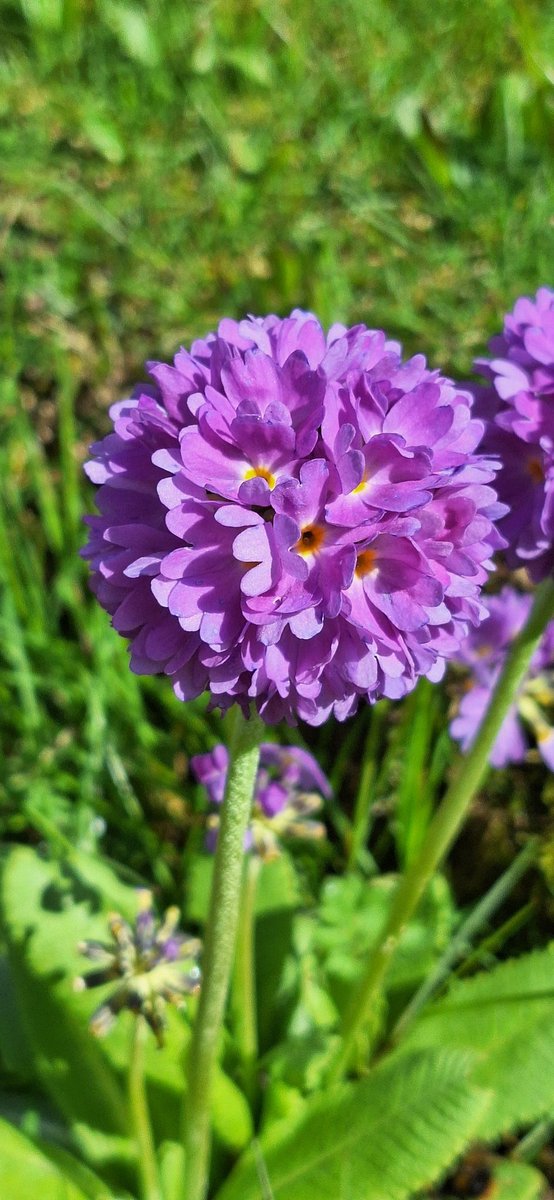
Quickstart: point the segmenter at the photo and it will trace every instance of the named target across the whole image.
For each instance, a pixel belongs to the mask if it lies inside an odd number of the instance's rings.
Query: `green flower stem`
[[[212,1085],[234,953],[239,909],[245,835],[251,811],[263,726],[256,713],[246,720],[238,708],[225,796],[222,807],[209,912],[205,933],[203,963],[203,981],[189,1055],[185,1139],[186,1159],[185,1168],[185,1200],[204,1200],[208,1187],[211,1132],[210,1127]]]
[[[494,914],[507,899],[519,881],[536,859],[539,845],[538,839],[532,838],[526,845],[488,892],[478,903],[460,927],[432,971],[424,980],[397,1021],[390,1035],[389,1042],[394,1045],[403,1038],[427,1003],[443,985],[459,961],[467,955],[475,939]]]
[[[252,1104],[255,1093],[255,1078],[258,1049],[255,974],[255,902],[260,861],[256,854],[248,854],[245,859],[235,959],[232,986],[232,1005],[235,1036],[242,1064],[242,1079],[245,1093]]]
[[[362,769],[356,798],[351,832],[347,866],[350,871],[356,869],[361,851],[365,847],[370,831],[373,796],[373,785],[377,770],[377,758],[382,738],[384,722],[388,714],[389,706],[387,700],[383,700],[371,711],[369,728],[364,745]]]
[[[162,1194],[159,1180],[155,1149],[149,1116],[144,1077],[144,1052],[146,1040],[149,1034],[147,1023],[142,1015],[138,1014],[133,1021],[133,1031],[128,1078],[128,1090],[131,1125],[136,1143],[138,1158],[138,1168],[141,1185],[142,1200],[162,1200]]]
[[[328,1083],[337,1083],[350,1067],[359,1035],[369,1019],[401,936],[432,876],[453,842],[471,802],[487,771],[490,753],[504,719],[525,676],[530,660],[547,624],[554,616],[554,580],[547,579],[539,586],[527,623],[513,643],[473,745],[463,760],[459,772],[449,787],[429,826],[421,849],[401,879],[384,929],[344,1021],[341,1044],[330,1065]]]

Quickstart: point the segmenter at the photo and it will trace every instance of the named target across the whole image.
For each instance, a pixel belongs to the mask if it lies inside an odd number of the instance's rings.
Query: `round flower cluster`
[[[491,487],[496,465],[478,450],[484,427],[472,414],[473,396],[428,367],[420,354],[403,363],[399,346],[379,331],[334,325],[326,336],[314,315],[296,310],[290,316],[221,321],[217,332],[177,354],[173,365],[149,363],[152,382],[112,409],[115,430],[94,447],[87,474],[98,485],[98,517],[89,518],[90,538],[85,553],[93,568],[93,587],[117,631],[131,639],[133,671],[169,674],[177,696],[185,701],[209,690],[212,703],[224,709],[237,701],[246,714],[253,701],[265,722],[323,722],[332,712],[340,721],[355,712],[359,699],[398,698],[412,689],[421,674],[436,681],[469,629],[485,615],[480,598],[493,550],[503,543],[493,523],[504,511]]]
[[[512,312],[505,317],[503,333],[490,341],[489,348],[494,358],[476,360],[476,369],[490,380],[491,386],[482,390],[478,400],[479,408],[490,422],[485,444],[486,449],[500,456],[501,469],[497,479],[499,497],[509,508],[499,527],[508,541],[507,558],[510,566],[526,566],[534,580],[538,581],[551,574],[554,567],[554,291],[544,287],[539,289],[534,300],[524,297],[518,299]]]
[[[246,836],[245,848],[266,859],[278,855],[281,839],[291,837],[311,839],[325,836],[325,826],[311,818],[321,807],[322,799],[331,797],[331,788],[328,780],[311,754],[299,747],[284,747],[263,742],[260,747],[260,758],[255,787],[253,811]],[[205,787],[212,805],[218,806],[223,802],[230,755],[224,745],[218,745],[208,753],[191,757],[191,766],[198,781]],[[220,818],[213,814],[208,823],[208,849],[214,850]]]
[[[525,624],[532,605],[532,595],[517,592],[507,585],[498,595],[489,597],[485,601],[489,614],[479,627],[471,632],[458,653],[457,661],[471,672],[471,682],[460,703],[458,713],[450,725],[450,732],[465,751],[469,748],[478,730],[504,663],[509,646]],[[554,621],[547,628],[529,666],[527,676],[505,718],[490,755],[490,763],[498,768],[523,760],[529,748],[530,734],[547,766],[554,771],[554,730],[551,725],[554,718]]]

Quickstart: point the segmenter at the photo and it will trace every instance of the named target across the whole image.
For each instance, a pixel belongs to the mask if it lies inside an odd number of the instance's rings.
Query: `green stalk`
[[[382,700],[371,712],[369,728],[364,745],[362,768],[356,798],[350,840],[347,869],[351,871],[356,869],[361,852],[366,845],[370,830],[372,806],[374,798],[374,785],[377,769],[377,758],[383,734],[383,726],[390,707],[386,700]]]
[[[144,1078],[144,1052],[145,1042],[148,1035],[148,1028],[144,1017],[138,1013],[133,1022],[133,1032],[128,1080],[129,1107],[132,1127],[136,1143],[142,1200],[162,1200],[162,1194],[159,1180],[154,1141],[150,1123]]]
[[[255,713],[246,721],[238,708],[225,795],[221,814],[208,919],[205,933],[203,963],[203,980],[195,1025],[190,1049],[186,1103],[186,1124],[184,1135],[186,1153],[184,1197],[188,1200],[204,1200],[208,1189],[211,1134],[210,1127],[212,1086],[234,953],[238,918],[245,835],[251,811],[263,726]]]
[[[485,896],[479,902],[458,930],[433,970],[427,977],[416,992],[396,1023],[389,1038],[391,1044],[397,1044],[405,1035],[427,1003],[443,985],[460,959],[467,955],[475,938],[511,893],[519,881],[537,857],[538,839],[534,838],[530,840]]]
[[[351,1064],[358,1036],[369,1019],[401,936],[432,876],[455,839],[469,806],[487,771],[490,753],[505,717],[527,672],[530,660],[547,624],[554,616],[554,581],[547,579],[537,589],[533,606],[525,627],[513,643],[472,747],[462,761],[460,770],[448,789],[430,824],[418,855],[408,867],[398,886],[387,922],[359,987],[344,1020],[341,1043],[330,1065],[328,1083],[338,1083]]]
[[[258,1049],[255,974],[255,901],[260,861],[254,853],[245,858],[242,889],[232,986],[232,1005],[235,1036],[242,1064],[242,1079],[245,1093],[252,1104],[255,1091],[255,1077]]]

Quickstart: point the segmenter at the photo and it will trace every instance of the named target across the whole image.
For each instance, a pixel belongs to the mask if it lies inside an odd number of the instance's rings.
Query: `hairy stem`
[[[203,981],[189,1055],[184,1137],[186,1153],[185,1174],[186,1185],[185,1200],[204,1200],[208,1187],[211,1134],[210,1126],[212,1086],[234,953],[239,909],[245,835],[252,805],[263,725],[255,713],[247,720],[237,708],[225,798],[222,806],[208,919],[205,933],[203,963]]]

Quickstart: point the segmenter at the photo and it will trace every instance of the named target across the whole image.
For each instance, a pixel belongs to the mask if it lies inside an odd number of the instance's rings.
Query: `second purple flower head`
[[[503,333],[490,341],[491,358],[478,359],[475,366],[489,380],[489,386],[481,390],[478,403],[488,421],[486,448],[500,457],[501,469],[498,479],[499,496],[509,508],[499,527],[509,543],[506,553],[510,567],[525,566],[534,580],[539,582],[554,570],[554,291],[545,287],[539,289],[534,299],[523,297],[518,299],[512,312],[505,316]]]
[[[313,819],[325,799],[331,796],[330,783],[311,754],[299,747],[262,743],[254,794],[254,804],[246,839],[246,848],[254,851],[264,858],[270,858],[279,853],[281,838],[319,838],[325,836],[325,826]],[[210,803],[216,808],[223,802],[230,756],[224,745],[218,745],[210,752],[192,757],[191,766],[197,779],[206,789]],[[214,813],[208,822],[208,848],[214,850],[219,820]]]

